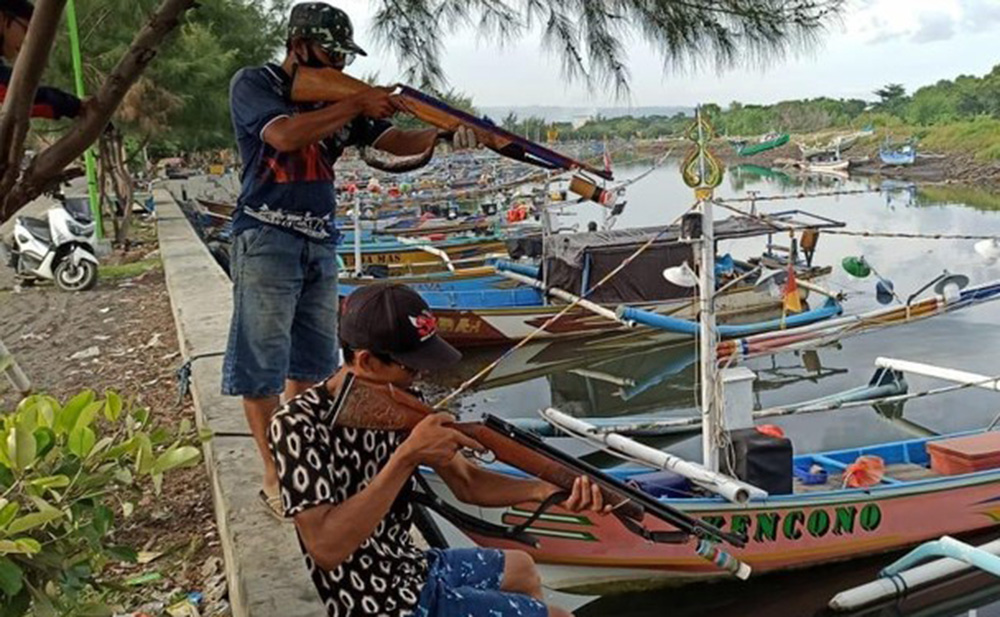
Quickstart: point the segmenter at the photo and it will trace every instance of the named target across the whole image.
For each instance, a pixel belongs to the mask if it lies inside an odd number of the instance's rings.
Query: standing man
[[[6,63],[13,63],[18,55],[23,44],[34,9],[32,3],[27,0],[0,0],[0,52],[4,62],[0,62],[0,104],[5,99],[8,85],[12,75],[12,68]],[[78,116],[82,110],[81,100],[72,94],[50,87],[39,87],[36,92],[34,104],[31,110],[31,117],[54,119]]]
[[[242,162],[241,189],[234,218],[231,269],[234,288],[234,309],[223,373],[223,394],[242,396],[245,414],[265,466],[261,498],[272,513],[280,513],[276,473],[266,442],[267,426],[283,392],[286,401],[330,375],[337,366],[337,267],[333,165],[347,146],[368,146],[402,157],[431,153],[440,135],[436,129],[399,131],[386,121],[397,109],[387,89],[375,88],[329,105],[308,107],[291,104],[289,91],[297,66],[343,69],[358,55],[367,55],[353,40],[353,27],[345,12],[322,2],[310,2],[297,5],[291,11],[284,62],[240,70],[231,81],[231,112]],[[455,139],[464,141],[469,135],[459,132]]]

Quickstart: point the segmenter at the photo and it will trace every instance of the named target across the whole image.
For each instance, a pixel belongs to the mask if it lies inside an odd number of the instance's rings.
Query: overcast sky
[[[731,101],[769,103],[784,99],[820,96],[872,98],[871,91],[887,83],[900,82],[910,89],[962,74],[982,75],[1000,62],[1000,0],[850,0],[842,24],[832,26],[819,47],[807,54],[773,62],[767,67],[740,67],[720,74],[712,70],[665,73],[655,52],[643,43],[631,42],[627,45],[632,76],[632,98],[625,105],[689,105],[710,101],[726,104]],[[472,96],[477,106],[530,105],[590,106],[623,105],[608,92],[589,92],[581,85],[568,83],[561,73],[559,60],[541,48],[539,35],[530,33],[517,43],[502,49],[478,40],[472,31],[459,31],[448,42],[444,65],[451,86]],[[359,58],[350,70],[359,74],[377,72],[384,83],[400,76],[392,55],[378,48],[369,31],[372,4],[364,0],[329,0],[346,10],[355,22],[358,42],[369,50],[369,58]]]

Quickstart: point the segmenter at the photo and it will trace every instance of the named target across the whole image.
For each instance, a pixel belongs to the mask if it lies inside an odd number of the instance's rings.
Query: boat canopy
[[[549,285],[581,295],[643,245],[662,231],[661,226],[624,230],[552,235],[545,242],[546,277]],[[587,297],[594,302],[609,304],[655,301],[694,296],[695,289],[678,287],[667,282],[662,275],[663,269],[685,263],[694,264],[692,244],[680,241],[681,227],[676,225],[663,232],[655,242],[619,273]],[[841,222],[797,210],[771,214],[766,219],[736,216],[715,221],[715,237],[717,241],[763,236],[807,229],[820,229],[844,226]]]

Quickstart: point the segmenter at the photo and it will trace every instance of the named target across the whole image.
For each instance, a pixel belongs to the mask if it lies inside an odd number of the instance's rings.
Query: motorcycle
[[[98,262],[95,251],[96,241],[96,228],[85,199],[66,199],[59,196],[60,205],[49,209],[42,218],[17,217],[14,227],[13,246],[9,247],[8,265],[13,268],[17,277],[24,283],[31,284],[39,280],[53,280],[58,288],[64,291],[84,291],[95,287],[98,276]]]

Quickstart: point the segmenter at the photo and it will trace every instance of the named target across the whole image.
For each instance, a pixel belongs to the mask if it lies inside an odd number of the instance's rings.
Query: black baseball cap
[[[27,0],[0,0],[0,12],[18,18],[28,20],[32,18],[34,9],[33,4]]]
[[[350,294],[343,303],[340,321],[340,339],[353,349],[363,349],[387,355],[397,362],[411,369],[423,371],[439,370],[450,366],[461,360],[462,354],[437,334],[437,322],[423,298],[415,291],[404,285],[396,283],[376,283],[359,288]]]

